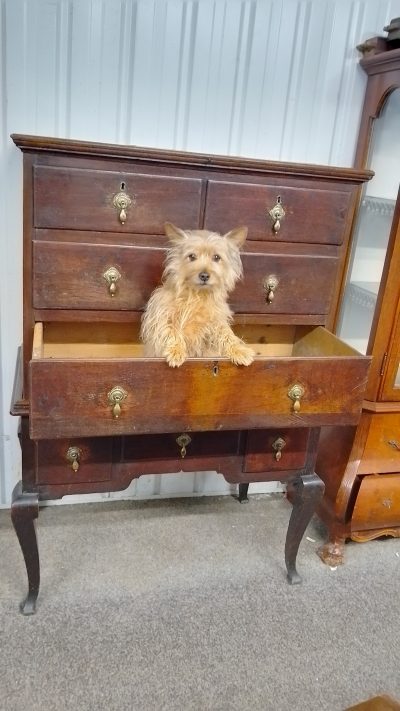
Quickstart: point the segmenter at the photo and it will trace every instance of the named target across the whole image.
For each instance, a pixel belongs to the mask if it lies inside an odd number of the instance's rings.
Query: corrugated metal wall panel
[[[21,337],[22,254],[21,247],[21,156],[8,137],[11,132],[18,132],[199,151],[236,154],[281,160],[351,165],[366,79],[358,66],[357,43],[380,32],[393,16],[400,16],[400,0],[96,0],[1,0],[1,149],[0,240],[1,246],[0,275],[1,355],[0,378],[0,505],[9,503],[12,486],[19,476],[20,464],[15,421],[8,414],[16,350]],[[144,478],[131,487],[130,494],[146,496],[230,491],[228,486],[212,473],[190,477]]]

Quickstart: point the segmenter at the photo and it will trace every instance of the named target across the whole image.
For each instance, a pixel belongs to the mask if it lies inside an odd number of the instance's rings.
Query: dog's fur
[[[171,367],[178,367],[189,357],[227,357],[236,364],[249,365],[254,359],[254,351],[234,334],[230,326],[233,315],[227,303],[228,294],[232,291],[236,282],[242,275],[242,266],[239,251],[247,236],[247,227],[240,227],[223,235],[205,230],[183,230],[167,222],[164,229],[171,243],[162,278],[162,285],[152,293],[143,316],[141,334],[147,355],[165,358]]]

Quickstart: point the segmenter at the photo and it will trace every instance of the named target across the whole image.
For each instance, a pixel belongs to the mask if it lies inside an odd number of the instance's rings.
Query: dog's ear
[[[172,224],[173,223],[166,222],[164,226],[166,236],[168,237],[171,242],[178,243],[184,239],[188,239],[186,233],[181,229]]]
[[[246,226],[242,226],[232,230],[224,235],[224,237],[230,240],[239,248],[243,245],[247,237],[248,232],[248,228]]]

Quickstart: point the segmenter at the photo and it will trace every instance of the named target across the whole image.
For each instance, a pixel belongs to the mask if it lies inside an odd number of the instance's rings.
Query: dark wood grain
[[[93,440],[83,439],[78,436],[71,440],[59,440],[41,441],[38,446],[38,479],[39,485],[46,484],[60,484],[77,483],[82,481],[95,483],[95,482],[111,480],[113,445],[113,439],[97,437]],[[67,459],[68,451],[72,447],[77,447],[80,451],[78,462],[78,469],[74,471],[71,461]]]
[[[106,245],[47,242],[34,242],[33,257],[34,278],[33,283],[33,305],[35,309],[89,309],[119,311],[124,310],[143,311],[154,288],[160,283],[165,253],[164,249],[114,245]],[[116,291],[112,297],[104,274],[111,267],[115,267],[121,276],[116,283]]]
[[[179,431],[155,437],[148,435],[140,435],[129,437],[124,437],[122,461],[137,462],[158,459],[166,460],[170,459],[179,460],[183,468],[190,465],[192,458],[198,458],[204,456],[224,457],[239,454],[240,450],[240,432],[232,430],[222,434],[214,431],[190,432],[190,441],[186,446],[184,454],[182,451],[182,447],[177,440],[181,434],[189,434]]]
[[[25,615],[30,615],[35,613],[37,597],[38,597],[40,582],[40,572],[38,548],[34,522],[38,515],[39,509],[37,492],[24,492],[20,481],[15,487],[13,492],[11,510],[11,517],[13,525],[19,541],[26,568],[28,580],[28,592],[27,596],[20,606],[21,612]]]
[[[344,238],[344,226],[351,196],[351,190],[341,191],[325,188],[310,181],[298,181],[295,187],[288,187],[287,180],[280,183],[263,185],[242,182],[238,183],[211,180],[208,185],[205,220],[205,228],[223,232],[229,231],[231,224],[241,224],[245,214],[250,238],[256,240],[265,240],[314,243],[341,244]],[[285,211],[279,231],[275,233],[269,212],[276,204],[278,196]]]
[[[321,487],[313,471],[320,426],[355,424],[359,419],[369,359],[358,355],[317,326],[332,323],[343,278],[351,222],[359,186],[372,175],[370,171],[209,155],[14,134],[13,139],[24,155],[24,341],[13,400],[13,413],[22,415],[21,438],[23,473],[13,513],[27,568],[30,591],[26,608],[33,612],[39,585],[39,566],[34,524],[38,500],[68,495],[123,490],[140,475],[216,470],[243,491],[250,482],[299,479],[303,491],[296,499],[286,545],[288,571],[293,583],[297,551],[304,527],[315,509]],[[194,359],[173,370],[161,359],[146,359],[138,342],[139,320],[151,292],[160,282],[167,241],[163,232],[166,220],[191,230],[205,225],[223,232],[243,223],[250,231],[243,252],[244,278],[231,295],[237,330],[246,341],[250,333],[260,354],[249,368],[237,367],[225,359]],[[279,194],[286,212],[280,231],[274,234],[268,212]],[[115,385],[127,390],[118,417],[114,417],[108,395]],[[121,190],[132,198],[123,225],[112,199]],[[288,391],[297,382],[305,388],[299,412],[295,412]],[[121,274],[112,297],[103,273],[112,266]],[[279,280],[273,299],[268,303],[265,281],[271,274]],[[280,460],[275,458],[271,443],[281,435],[287,441]],[[74,468],[68,457],[69,447],[78,447],[79,459]],[[184,451],[177,440],[181,434],[190,436]]]
[[[199,227],[202,186],[202,179],[184,178],[177,178],[166,175],[153,176],[129,173],[125,165],[121,165],[121,171],[93,171],[88,169],[47,167],[41,166],[34,169],[34,227],[127,232],[164,234],[164,221],[174,222],[187,228]],[[113,204],[114,196],[122,191],[130,196],[132,203],[126,210],[126,221],[122,225],[119,217],[119,211]]]
[[[259,358],[248,368],[238,367],[227,361],[219,360],[218,375],[214,375],[215,361],[191,359],[178,370],[170,368],[165,362],[155,359],[78,360],[47,359],[31,361],[30,432],[34,439],[77,436],[83,432],[88,436],[113,435],[197,429],[201,430],[288,426],[301,427],[322,424],[348,424],[358,420],[369,365],[363,358]],[[113,418],[107,395],[114,386],[121,386],[128,394],[118,419]],[[298,379],[306,390],[299,414],[293,413],[293,404],[287,392]]]
[[[33,245],[33,309],[90,309],[143,311],[154,288],[160,284],[166,252],[162,247],[114,245],[35,241]],[[235,313],[294,314],[314,315],[327,314],[331,304],[333,283],[337,267],[337,258],[320,256],[245,252],[242,256],[245,277],[236,287],[231,297],[230,302]],[[108,268],[113,266],[117,268],[120,275],[114,296],[111,296],[104,274]],[[276,277],[279,283],[271,303],[267,302],[267,291],[265,283],[269,275]]]
[[[276,314],[327,314],[331,308],[333,287],[338,264],[337,259],[330,257],[319,257],[308,255],[292,255],[287,250],[285,254],[257,253],[243,253],[242,258],[244,269],[244,278],[237,285],[231,296],[230,302],[235,313],[263,313],[267,315]],[[271,275],[279,281],[274,293],[273,301],[267,302],[267,291],[265,284]],[[281,322],[286,321],[282,317]]]
[[[296,429],[292,428],[287,430],[253,430],[248,433],[247,441],[246,454],[244,464],[244,471],[254,473],[259,472],[272,471],[276,472],[295,469],[299,470],[305,465],[308,447],[309,429]],[[281,457],[277,459],[273,444],[279,438],[283,439],[284,445],[281,451]]]
[[[15,144],[25,152],[42,153],[60,155],[76,155],[81,159],[87,156],[96,156],[104,159],[111,158],[122,158],[128,161],[137,161],[142,163],[193,166],[197,168],[204,167],[210,170],[214,167],[227,169],[236,172],[257,172],[279,174],[286,176],[303,176],[347,182],[354,184],[365,182],[373,176],[372,171],[362,170],[355,171],[347,168],[324,165],[304,164],[253,159],[244,157],[165,150],[138,146],[101,143],[50,137],[41,137],[15,133],[10,136]]]

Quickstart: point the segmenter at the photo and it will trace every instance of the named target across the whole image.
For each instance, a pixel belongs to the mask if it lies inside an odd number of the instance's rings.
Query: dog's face
[[[170,282],[174,283],[179,290],[185,289],[208,292],[218,290],[224,292],[229,292],[233,289],[236,282],[242,275],[242,266],[239,251],[247,236],[247,227],[241,227],[233,230],[222,236],[217,233],[204,230],[192,230],[184,231],[167,222],[164,229],[172,245],[168,253],[164,277]]]

